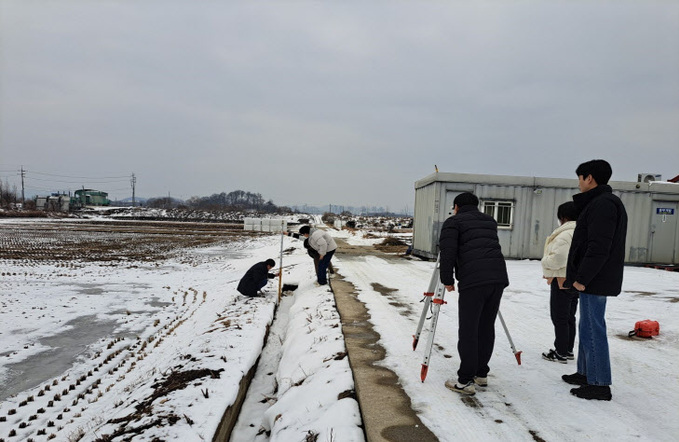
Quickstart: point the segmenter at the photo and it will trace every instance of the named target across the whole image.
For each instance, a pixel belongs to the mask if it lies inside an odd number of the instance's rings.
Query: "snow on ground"
[[[387,260],[372,256],[338,260],[339,272],[358,288],[360,300],[366,304],[388,355],[382,364],[395,371],[424,423],[442,440],[678,440],[679,424],[675,418],[679,407],[679,376],[675,368],[679,355],[679,295],[676,288],[679,284],[679,273],[627,266],[625,272],[624,293],[608,302],[607,319],[613,370],[613,402],[584,401],[569,394],[570,386],[561,380],[561,375],[576,372],[574,360],[565,365],[542,360],[541,353],[553,347],[553,331],[549,315],[549,288],[541,278],[541,267],[539,261],[508,261],[511,286],[506,289],[501,308],[516,347],[522,352],[522,365],[518,366],[500,322],[496,323],[496,342],[487,389],[478,388],[473,401],[446,390],[443,385],[446,379],[455,377],[459,362],[456,349],[457,306],[455,292],[446,294],[447,304],[442,307],[437,329],[434,349],[426,382],[420,382],[420,371],[426,333],[421,337],[417,353],[412,351],[412,339],[423,304],[418,303],[427,287],[435,264],[421,261]],[[626,337],[636,322],[649,317],[661,323],[661,335],[650,340]]]
[[[215,247],[188,250],[179,258],[160,263],[94,263],[80,262],[40,263],[4,260],[0,280],[0,438],[44,440],[97,440],[106,436],[114,440],[132,436],[135,440],[173,439],[185,441],[212,440],[227,407],[234,402],[242,377],[256,364],[276,308],[277,279],[268,283],[266,298],[245,298],[235,290],[239,278],[256,262],[270,257],[279,262],[280,236],[272,236]],[[269,431],[273,440],[301,439],[307,434],[349,435],[347,440],[361,440],[360,416],[353,392],[353,384],[332,294],[325,288],[314,286],[312,261],[300,247],[285,254],[284,280],[297,281],[299,292],[282,306],[294,313],[289,324],[282,324],[287,334],[280,366],[276,368],[277,402],[257,426]]]
[[[278,261],[280,237],[273,235],[226,246],[187,250],[182,258],[159,263],[72,263],[50,264],[3,261],[0,281],[0,438],[7,440],[37,440],[91,440],[145,426],[133,440],[172,439],[186,441],[211,439],[227,406],[233,402],[238,384],[260,355],[266,330],[274,315],[278,279],[269,283],[267,298],[245,299],[234,290],[239,278],[255,262],[271,257]],[[355,285],[388,354],[382,364],[395,371],[424,423],[442,440],[679,440],[679,375],[674,367],[679,357],[677,273],[627,266],[622,295],[609,301],[607,316],[613,369],[613,402],[586,401],[573,397],[560,375],[576,371],[573,361],[565,365],[543,361],[539,354],[552,346],[553,333],[549,315],[549,289],[540,276],[538,261],[508,261],[511,285],[506,290],[501,309],[517,348],[522,351],[522,366],[518,366],[499,322],[488,387],[468,401],[442,386],[457,370],[455,293],[446,293],[449,304],[443,305],[428,376],[424,384],[419,380],[424,338],[414,353],[411,340],[422,308],[421,294],[427,287],[434,264],[426,261],[368,256],[335,257],[337,271]],[[232,440],[278,440],[363,441],[353,386],[332,293],[314,284],[313,266],[300,241],[285,237],[283,282],[299,286],[279,304],[261,363]],[[658,319],[662,334],[651,340],[629,339],[627,333],[638,319]],[[332,231],[352,244],[367,241],[359,234]]]
[[[0,413],[6,420],[0,423],[0,436],[6,437],[15,431],[20,440],[44,434],[57,440],[77,439],[82,433],[87,441],[154,423],[139,439],[189,434],[195,439],[211,437],[225,407],[217,408],[206,397],[220,397],[219,402],[228,405],[235,397],[242,373],[247,372],[259,355],[254,343],[263,341],[266,323],[273,317],[273,303],[262,299],[243,302],[225,282],[242,274],[247,264],[245,260],[213,259],[217,256],[240,256],[231,250],[205,249],[195,255],[190,263],[137,264],[108,267],[95,264],[75,263],[64,267],[44,265],[10,269],[5,262],[2,283],[2,331],[0,336],[3,380]]]
[[[298,285],[293,295],[283,297],[279,306],[276,320],[272,325],[267,345],[263,351],[256,376],[253,380],[238,423],[230,439],[235,442],[253,440],[262,441],[269,440],[292,441],[301,440],[338,441],[364,441],[358,404],[355,399],[354,384],[333,295],[327,286],[317,286],[313,269],[313,261],[309,258],[298,240],[288,240],[286,236],[285,243],[297,247],[292,257],[283,260],[302,260],[296,273],[284,274],[284,283]]]

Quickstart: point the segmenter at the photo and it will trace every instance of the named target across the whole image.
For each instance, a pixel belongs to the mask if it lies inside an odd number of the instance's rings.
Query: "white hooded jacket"
[[[553,231],[551,235],[545,240],[544,253],[541,262],[543,270],[543,276],[546,278],[565,278],[569,250],[571,244],[576,223],[575,221],[568,221]]]
[[[310,230],[309,241],[309,246],[316,250],[321,257],[327,254],[327,253],[336,249],[337,245],[333,238],[325,231],[323,230],[313,228]]]

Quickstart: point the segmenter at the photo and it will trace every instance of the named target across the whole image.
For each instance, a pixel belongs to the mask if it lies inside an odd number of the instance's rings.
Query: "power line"
[[[31,173],[41,175],[52,176],[64,178],[83,179],[88,179],[86,180],[95,179],[129,179],[129,175],[122,176],[100,177],[87,177],[77,176],[65,175],[53,174],[41,172],[31,171]]]
[[[76,184],[83,182],[81,181],[66,181],[62,180],[44,179],[32,177],[27,177],[32,180],[46,182],[54,182],[59,183]],[[116,180],[112,181],[88,181],[91,183],[103,184],[106,183],[120,183],[128,181],[126,180]]]
[[[57,191],[59,191],[53,188],[49,189],[46,188],[30,187],[27,186],[25,189],[28,193],[33,192],[47,192],[51,193]]]
[[[19,170],[9,170],[6,172],[15,172],[22,177],[22,196],[25,189],[24,182],[25,178],[32,184],[37,182],[43,183],[40,187],[30,186],[26,188],[30,191],[40,193],[45,192],[54,193],[57,188],[61,187],[60,192],[64,190],[63,188],[67,187],[70,194],[72,188],[82,188],[105,184],[116,184],[120,185],[130,179],[130,175],[117,176],[95,177],[89,177],[59,174],[35,171],[31,170],[30,172],[22,166]],[[109,192],[117,192],[130,190],[127,188],[108,189]],[[136,175],[132,173],[133,186],[136,181]],[[66,178],[65,180],[49,178],[47,177]],[[52,188],[44,188],[44,186],[52,186]],[[34,175],[42,176],[42,178],[35,177]]]

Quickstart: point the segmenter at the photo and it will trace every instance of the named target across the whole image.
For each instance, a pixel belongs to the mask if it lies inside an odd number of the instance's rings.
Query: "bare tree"
[[[8,207],[12,204],[17,202],[17,190],[16,185],[12,186],[11,187],[7,181],[4,182],[0,181],[0,207]]]
[[[192,197],[185,203],[190,207],[206,210],[238,210],[251,209],[276,212],[277,208],[271,199],[266,203],[261,194],[249,192],[241,190],[235,190],[227,194],[223,192],[218,194],[214,194],[208,197]]]

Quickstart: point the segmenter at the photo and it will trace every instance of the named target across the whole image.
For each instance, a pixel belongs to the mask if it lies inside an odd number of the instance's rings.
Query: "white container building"
[[[480,199],[480,209],[493,216],[498,222],[498,233],[504,257],[516,259],[538,259],[542,257],[545,239],[558,225],[556,214],[558,206],[567,201],[572,201],[572,196],[579,192],[577,179],[565,179],[448,173],[435,173],[416,182],[413,239],[413,255],[434,260],[438,253],[438,241],[442,223],[451,215],[454,197],[463,192],[472,192]],[[626,262],[637,264],[651,263],[673,265],[679,265],[679,183],[658,181],[661,176],[654,174],[640,174],[637,182],[610,181],[614,194],[620,197],[628,213],[628,229],[626,243]]]
[[[282,219],[259,218],[249,217],[245,217],[244,220],[244,230],[248,231],[269,232],[279,232],[287,230],[287,221]]]

